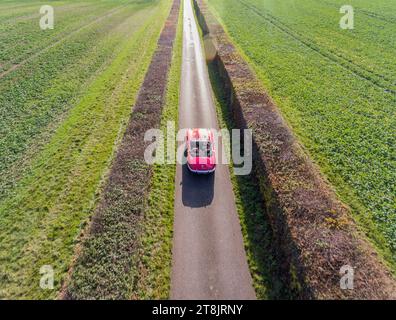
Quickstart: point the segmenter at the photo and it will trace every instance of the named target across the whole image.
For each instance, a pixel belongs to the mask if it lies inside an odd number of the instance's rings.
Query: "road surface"
[[[240,223],[236,212],[235,201],[227,165],[218,165],[214,175],[204,176],[192,175],[185,166],[178,165],[176,174],[175,211],[171,287],[171,299],[256,299],[244,249]],[[197,127],[218,128],[216,113],[205,60],[201,47],[200,38],[194,16],[191,0],[184,0],[183,27],[184,25],[182,71],[179,116],[179,129]]]

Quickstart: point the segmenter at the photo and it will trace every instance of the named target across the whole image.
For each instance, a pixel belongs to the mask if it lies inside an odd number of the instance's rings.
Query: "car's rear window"
[[[198,140],[192,140],[190,143],[190,152],[191,156],[196,157],[210,157],[212,153],[212,148],[211,143],[210,141]]]

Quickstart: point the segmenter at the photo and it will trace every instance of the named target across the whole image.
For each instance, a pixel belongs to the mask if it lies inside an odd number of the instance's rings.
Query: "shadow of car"
[[[204,207],[209,205],[213,202],[214,193],[215,171],[211,174],[207,175],[199,175],[192,173],[188,168],[186,163],[182,167],[182,201],[184,206],[195,208]]]

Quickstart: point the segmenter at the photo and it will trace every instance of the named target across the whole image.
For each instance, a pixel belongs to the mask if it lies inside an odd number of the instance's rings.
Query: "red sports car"
[[[202,173],[202,174],[214,172],[216,165],[214,143],[214,134],[210,129],[196,128],[194,129],[188,129],[186,137],[187,165],[190,171],[196,173]]]

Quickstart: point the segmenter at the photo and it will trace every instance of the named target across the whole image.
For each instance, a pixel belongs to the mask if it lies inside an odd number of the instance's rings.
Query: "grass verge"
[[[170,290],[170,279],[172,255],[173,218],[174,214],[174,197],[175,187],[174,183],[176,166],[175,164],[165,164],[163,165],[155,165],[152,182],[152,186],[145,218],[143,222],[143,234],[141,243],[139,271],[140,277],[138,281],[135,299],[168,299]],[[165,133],[167,128],[167,121],[174,121],[177,125],[178,121],[179,91],[181,74],[183,24],[182,13],[182,4],[181,7],[177,31],[168,83],[166,98],[166,104],[164,107],[161,122],[161,131]]]

